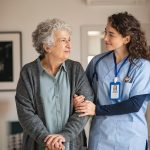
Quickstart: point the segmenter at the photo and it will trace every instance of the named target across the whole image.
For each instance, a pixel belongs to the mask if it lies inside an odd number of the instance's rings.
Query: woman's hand
[[[79,117],[80,115],[80,117],[90,115],[91,116],[95,115],[95,111],[96,107],[94,103],[88,100],[85,100],[85,97],[81,95],[82,96],[79,96],[75,95],[73,101],[73,102],[75,109],[76,112],[80,113]]]
[[[44,139],[44,143],[45,141],[47,148],[48,146],[48,150],[64,150],[65,148],[63,144],[65,142],[65,138],[61,135],[57,134],[51,134],[53,135],[49,135]]]
[[[77,96],[79,95],[74,95],[73,100],[73,105],[76,111],[76,109],[79,105],[80,106],[81,103],[85,101],[85,97],[83,95]]]

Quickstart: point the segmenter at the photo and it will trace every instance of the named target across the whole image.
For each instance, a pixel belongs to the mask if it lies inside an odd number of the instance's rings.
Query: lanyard
[[[115,76],[114,81],[116,83],[118,79],[118,75],[121,69],[126,62],[128,58],[128,57],[125,58],[118,70],[117,71],[117,66],[115,54],[114,52],[113,54],[115,67],[114,72]],[[130,67],[129,66],[129,68],[130,68]],[[129,70],[128,71],[129,73]]]

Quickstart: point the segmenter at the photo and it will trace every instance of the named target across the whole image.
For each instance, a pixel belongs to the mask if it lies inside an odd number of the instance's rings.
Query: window
[[[105,26],[105,25],[103,26],[100,25],[96,26],[82,26],[81,29],[81,61],[84,68],[86,68],[88,63],[89,63],[94,56],[101,53],[105,50],[103,39],[103,33]]]

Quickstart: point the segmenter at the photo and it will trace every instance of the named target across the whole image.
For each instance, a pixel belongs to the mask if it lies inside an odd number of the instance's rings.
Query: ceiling
[[[85,0],[85,2],[89,5],[136,5],[147,4],[149,0]]]

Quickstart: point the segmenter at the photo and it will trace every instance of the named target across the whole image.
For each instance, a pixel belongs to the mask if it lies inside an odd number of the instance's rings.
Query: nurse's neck
[[[120,62],[126,57],[128,56],[128,51],[126,50],[122,51],[118,50],[114,50],[115,55],[116,59],[116,63],[118,64]]]

